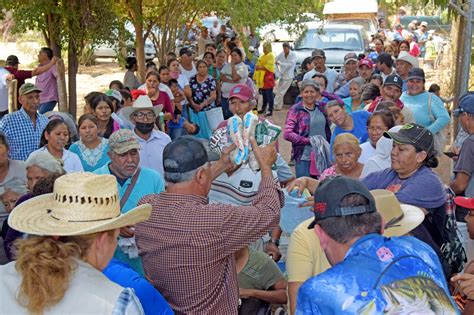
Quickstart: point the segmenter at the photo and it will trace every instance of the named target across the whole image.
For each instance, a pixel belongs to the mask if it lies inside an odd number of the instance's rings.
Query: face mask
[[[147,134],[151,133],[154,127],[154,123],[148,123],[136,122],[135,125],[136,129],[141,133],[143,134]]]
[[[170,77],[173,79],[178,79],[179,77],[179,72],[170,72]]]

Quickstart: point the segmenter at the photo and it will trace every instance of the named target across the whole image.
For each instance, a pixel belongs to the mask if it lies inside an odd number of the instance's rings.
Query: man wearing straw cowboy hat
[[[387,238],[381,235],[384,231],[384,226],[400,231],[404,229],[404,225],[412,223],[412,229],[423,221],[421,210],[414,207],[410,211],[416,211],[420,215],[414,214],[406,221],[404,213],[386,223],[378,212],[374,198],[364,184],[357,180],[345,177],[335,177],[321,183],[315,191],[314,200],[314,219],[307,229],[314,229],[329,262],[333,267],[321,274],[305,282],[298,291],[297,314],[376,313],[416,313],[457,314],[456,309],[452,300],[437,254],[426,244],[413,237],[397,237]]]
[[[162,159],[164,147],[172,140],[166,133],[154,129],[155,121],[162,109],[163,105],[153,106],[150,98],[145,95],[140,95],[135,101],[132,106],[123,108],[122,111],[123,116],[135,126],[134,130],[141,148],[140,153],[140,166],[152,169],[158,172],[163,176],[164,172]]]
[[[138,142],[137,137],[132,131],[125,129],[120,129],[112,134],[109,138],[109,150],[108,155],[111,162],[93,172],[97,174],[110,174],[115,176],[118,188],[122,213],[125,213],[137,205],[138,201],[145,195],[162,192],[164,189],[164,182],[162,176],[157,172],[151,169],[144,167],[140,167],[140,146]],[[135,243],[133,227],[122,227],[118,246],[115,257],[120,260],[129,264],[131,267],[142,275],[144,275],[142,264]]]
[[[100,271],[106,267],[113,255],[117,242],[119,228],[132,225],[148,219],[152,207],[148,204],[140,205],[122,215],[119,196],[114,176],[109,175],[97,175],[89,173],[76,173],[62,176],[56,180],[52,193],[35,197],[17,206],[9,216],[9,225],[18,230],[30,235],[29,239],[23,239],[18,242],[16,261],[0,267],[0,293],[1,297],[0,313],[5,314],[43,313],[62,314],[143,314],[143,310],[133,290],[123,288],[107,279]]]
[[[159,195],[150,195],[143,198],[139,203],[151,203],[154,209],[153,214],[148,221],[136,226],[136,238],[147,276],[152,283],[164,296],[177,314],[237,314],[238,300],[239,295],[234,252],[256,240],[278,224],[280,211],[284,201],[283,195],[273,177],[271,168],[276,159],[276,151],[273,144],[260,148],[252,138],[252,145],[262,173],[260,188],[251,205],[241,206],[208,203],[208,196],[213,179],[234,166],[229,156],[235,145],[231,146],[224,151],[218,161],[208,163],[218,157],[208,154],[202,142],[191,137],[180,137],[167,145],[164,151],[164,165],[167,190]]]

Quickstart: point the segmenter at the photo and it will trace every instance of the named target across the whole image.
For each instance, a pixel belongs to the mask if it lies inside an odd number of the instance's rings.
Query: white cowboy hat
[[[36,235],[69,236],[90,234],[114,229],[135,224],[147,220],[151,213],[152,207],[148,204],[141,205],[121,215],[119,197],[116,179],[113,175],[98,175],[84,172],[64,175],[55,180],[53,193],[38,196],[26,201],[15,207],[9,216],[8,223],[12,228],[25,233]]]
[[[424,213],[420,208],[410,205],[404,204],[400,204],[393,192],[387,190],[379,189],[370,191],[375,200],[377,211],[380,213],[384,220],[385,228],[383,235],[387,237],[397,236],[401,236],[405,235],[422,223],[425,217]]]
[[[144,95],[140,95],[134,102],[132,106],[125,107],[121,109],[123,116],[125,119],[130,120],[130,116],[136,111],[146,109],[150,109],[154,112],[157,117],[162,110],[163,106],[164,105],[161,105],[153,106],[152,102],[149,96]]]
[[[397,57],[396,61],[404,61],[412,65],[413,68],[418,68],[419,66],[418,58],[417,58],[413,56],[408,52],[406,51],[402,51],[401,53],[400,51],[398,58]]]

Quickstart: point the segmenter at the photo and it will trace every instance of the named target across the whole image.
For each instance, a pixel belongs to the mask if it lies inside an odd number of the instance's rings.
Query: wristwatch
[[[273,243],[274,244],[278,247],[279,247],[280,241],[278,240],[271,239],[270,238],[269,243]]]

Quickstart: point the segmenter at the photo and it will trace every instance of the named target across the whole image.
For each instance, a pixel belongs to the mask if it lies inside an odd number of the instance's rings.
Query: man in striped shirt
[[[280,209],[283,205],[283,195],[272,174],[271,167],[276,159],[276,151],[273,144],[260,149],[253,140],[252,144],[261,169],[262,178],[258,193],[250,206],[237,206],[208,203],[208,195],[213,179],[234,167],[229,157],[230,150],[235,149],[234,145],[223,152],[219,160],[211,163],[212,158],[202,143],[192,138],[182,137],[167,145],[164,150],[163,159],[165,178],[167,185],[166,193],[145,196],[139,203],[152,203],[153,211],[149,220],[136,226],[135,234],[147,277],[157,289],[161,292],[177,314],[237,314],[238,300],[239,296],[234,254],[238,250],[258,239],[279,222]]]

